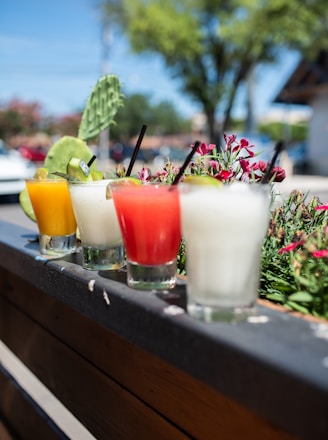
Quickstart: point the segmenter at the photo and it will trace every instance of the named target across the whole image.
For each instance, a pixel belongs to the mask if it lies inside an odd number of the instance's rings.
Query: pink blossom
[[[244,138],[242,138],[239,144],[233,148],[232,152],[237,152],[243,149],[245,149],[250,157],[254,157],[255,153],[251,150],[249,149],[255,146],[254,145],[250,145],[248,141]]]
[[[141,171],[138,173],[139,177],[139,179],[143,182],[147,181],[151,177],[151,173],[149,168],[145,167],[142,167]]]
[[[278,252],[278,254],[281,254],[295,250],[298,247],[304,244],[305,241],[303,240],[299,240],[301,241],[294,242],[285,247],[280,249]]]
[[[270,178],[274,177],[274,182],[282,182],[286,177],[286,173],[284,169],[278,166],[277,167],[273,167],[270,177]],[[261,160],[258,163],[260,171],[264,174],[266,171],[269,164]]]
[[[214,149],[216,145],[215,144],[211,144],[207,145],[206,143],[202,142],[200,146],[196,151],[199,154],[203,156],[208,154],[209,153]]]
[[[220,166],[220,164],[215,160],[210,160],[209,162],[209,166],[214,170],[219,170]]]
[[[328,256],[328,250],[326,249],[324,250],[313,251],[312,254],[315,258],[323,258]]]
[[[247,177],[253,177],[254,175],[254,171],[258,170],[259,168],[259,167],[258,163],[256,163],[250,164],[249,160],[245,159],[240,159],[240,165],[243,171],[242,178],[242,180],[246,178]]]
[[[228,135],[225,132],[224,134],[224,139],[226,144],[225,151],[229,150],[234,142],[236,141],[236,137],[238,137],[234,134],[226,136]]]
[[[284,169],[280,167],[273,167],[272,171],[272,175],[274,175],[274,182],[282,182],[286,177],[286,173]]]
[[[164,178],[168,176],[168,174],[169,174],[167,170],[163,169],[163,170],[157,172],[156,175],[159,178],[164,177]]]
[[[225,170],[221,170],[219,174],[216,176],[215,177],[219,179],[217,180],[224,181],[225,181],[231,178],[234,174],[232,171]]]
[[[322,210],[328,210],[328,205],[323,205],[315,207],[315,210],[319,210],[317,211]]]
[[[264,174],[267,168],[267,163],[262,160],[261,159],[258,163],[260,171]]]

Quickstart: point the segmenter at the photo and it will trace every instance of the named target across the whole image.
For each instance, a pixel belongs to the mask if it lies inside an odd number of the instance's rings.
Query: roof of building
[[[314,60],[302,59],[290,77],[284,85],[276,97],[273,102],[276,103],[297,104],[302,105],[309,105],[315,96],[319,93],[328,92],[328,51],[321,51]]]

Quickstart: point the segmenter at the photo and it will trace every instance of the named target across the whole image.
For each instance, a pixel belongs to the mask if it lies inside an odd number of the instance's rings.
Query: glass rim
[[[106,184],[108,184],[116,179],[112,178],[114,179],[107,178],[109,179],[90,180],[89,181],[71,180],[67,180],[68,184],[74,186],[72,185],[77,186],[79,185],[84,186],[90,185],[88,186],[100,186]]]
[[[112,185],[109,183],[110,188],[113,189],[120,189],[122,188],[126,190],[133,190],[131,191],[138,190],[144,190],[144,188],[151,188],[149,187],[156,188],[160,188],[177,189],[177,185],[173,185],[168,183],[162,182],[148,182],[146,183],[142,183],[139,185],[133,184],[135,185],[116,184]]]
[[[234,194],[238,194],[242,193],[247,194],[249,191],[254,192],[254,191],[259,192],[268,192],[272,186],[269,184],[263,184],[260,182],[253,183],[251,182],[243,182],[237,181],[239,182],[224,183],[221,185],[204,185],[189,183],[185,183],[181,182],[177,185],[180,191],[187,192],[189,187],[191,191],[192,190],[218,192],[228,192],[233,195]]]
[[[27,178],[26,177],[25,182],[39,182],[37,183],[48,182],[46,183],[51,182],[56,183],[63,182],[67,182],[67,179],[63,178],[58,176],[59,177],[49,178],[41,178],[43,179],[35,178]]]

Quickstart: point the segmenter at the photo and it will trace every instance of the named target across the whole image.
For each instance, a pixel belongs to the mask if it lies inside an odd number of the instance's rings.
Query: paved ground
[[[37,232],[37,227],[36,223],[30,220],[25,214],[18,203],[0,203],[0,220],[1,220],[17,224]]]
[[[289,194],[292,190],[297,189],[301,190],[305,193],[309,192],[309,196],[317,195],[323,203],[328,203],[328,177],[318,176],[299,175],[295,175],[286,178],[282,183],[276,184],[276,188],[283,194],[285,195]]]

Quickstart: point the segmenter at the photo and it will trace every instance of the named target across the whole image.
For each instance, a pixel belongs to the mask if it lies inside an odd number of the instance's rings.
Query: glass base
[[[74,232],[73,234],[61,236],[51,236],[44,234],[40,234],[39,239],[40,249],[40,253],[44,255],[61,256],[72,253],[76,251],[76,235]]]
[[[123,245],[118,246],[105,249],[99,249],[92,247],[87,247],[83,246],[83,250],[82,263],[83,268],[90,270],[115,270],[120,269],[124,266],[125,262],[125,254]]]
[[[247,321],[248,318],[256,315],[256,310],[254,305],[249,306],[245,307],[218,307],[206,306],[195,303],[189,303],[187,306],[187,310],[190,316],[198,320],[203,321],[208,323],[221,322],[230,322],[230,323]]]
[[[141,290],[152,290],[156,291],[161,290],[166,290],[174,288],[176,283],[176,259],[175,261],[159,265],[141,265],[133,262],[127,261],[127,283],[129,287]]]

